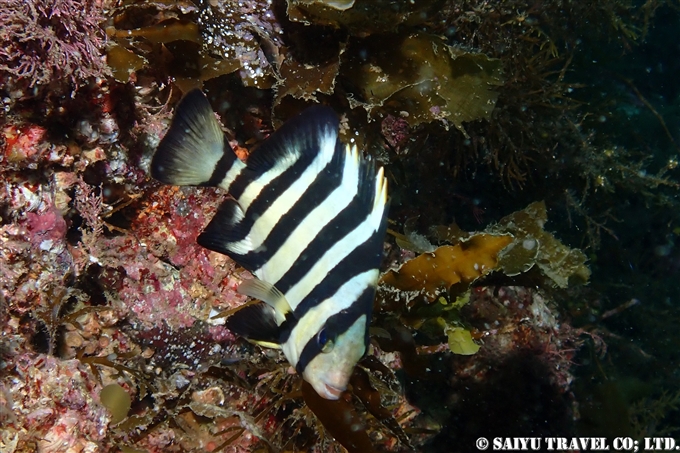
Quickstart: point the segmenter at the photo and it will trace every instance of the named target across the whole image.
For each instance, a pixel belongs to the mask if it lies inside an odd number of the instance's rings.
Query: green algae
[[[131,398],[127,391],[120,385],[115,383],[106,386],[101,390],[100,397],[102,404],[111,412],[111,424],[117,424],[126,418],[131,407]]]
[[[444,330],[447,336],[449,348],[454,354],[463,355],[474,355],[480,348],[480,346],[474,342],[470,331],[462,327],[452,327],[447,325]]]

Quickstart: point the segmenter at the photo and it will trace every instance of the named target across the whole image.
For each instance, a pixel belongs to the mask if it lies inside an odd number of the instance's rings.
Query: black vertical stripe
[[[247,162],[249,168],[258,174],[264,174],[272,168],[282,159],[289,155],[291,150],[296,150],[316,155],[321,148],[322,143],[329,137],[333,140],[337,140],[339,125],[339,119],[335,112],[328,107],[317,105],[306,109],[286,122],[273,134],[251,153]]]
[[[332,159],[305,190],[302,195],[289,211],[281,216],[272,230],[259,249],[249,252],[245,259],[254,266],[254,269],[258,269],[265,265],[284,243],[299,224],[337,188],[342,184],[344,163],[346,153],[338,147]],[[252,206],[246,213],[247,226],[252,227],[260,209],[266,209],[270,203],[265,206],[263,202]],[[260,197],[256,200],[260,202]]]
[[[206,248],[227,255],[244,268],[251,270],[247,262],[243,261],[244,254],[240,254],[230,248],[235,238],[243,238],[247,233],[242,231],[242,218],[243,214],[236,200],[232,198],[228,198],[221,204],[213,218],[202,232],[197,238],[197,243]]]
[[[346,208],[341,211],[337,216],[321,229],[317,236],[309,243],[291,267],[274,285],[284,294],[303,278],[329,249],[348,234],[355,230],[371,214],[373,204],[369,205],[356,196]],[[380,254],[383,248],[380,247]],[[349,249],[346,253],[350,253]]]
[[[333,296],[344,284],[357,275],[378,268],[382,259],[382,246],[384,235],[384,230],[375,233],[365,242],[354,249],[334,268],[328,272],[327,276],[300,302],[294,311],[294,316],[291,320],[290,330],[287,334],[291,332],[300,319],[304,317],[308,311],[323,301]],[[372,297],[364,308],[370,313],[373,302]],[[287,342],[288,336],[283,332],[281,342]],[[375,287],[371,285],[366,290],[374,294]]]
[[[251,232],[255,222],[275,200],[289,188],[311,164],[314,156],[305,155],[292,166],[268,184],[252,202],[240,221],[235,224],[235,201],[226,200],[222,205],[215,216],[198,238],[198,243],[207,248],[227,255],[250,272],[254,272],[263,266],[283,244],[298,223],[308,215],[311,210],[325,199],[342,181],[342,171],[344,167],[345,151],[337,141],[334,155],[290,210],[279,219],[269,235],[258,249],[241,254],[229,249],[229,244],[245,239]]]
[[[303,155],[297,162],[269,184],[262,191],[251,204],[246,212],[246,217],[256,218],[260,217],[266,210],[269,206],[288,190],[293,183],[297,181],[308,167],[312,164],[319,153],[312,155],[309,153],[303,153]],[[325,190],[322,186],[325,182],[324,178],[331,178],[327,181],[332,184],[335,179],[343,171],[344,153],[341,142],[337,141],[331,158],[324,168],[320,171],[313,183],[316,190]],[[309,192],[311,187],[307,187],[306,191]]]
[[[228,141],[225,136],[224,143],[224,154],[216,164],[211,176],[207,182],[201,184],[201,186],[212,186],[210,187],[218,186],[225,178],[228,172],[234,165],[238,165],[241,163],[233,151]],[[228,191],[229,191],[229,188],[224,188]]]
[[[319,231],[317,235],[300,254],[295,262],[278,281],[272,283],[284,294],[304,277],[314,265],[332,246],[357,228],[372,213],[376,191],[376,181],[373,163],[364,161],[361,165],[358,178],[359,182],[357,193],[350,203]],[[387,209],[386,206],[382,221],[384,222]],[[382,243],[378,248],[382,255]],[[384,228],[381,234],[384,236]],[[379,260],[375,267],[379,265]]]
[[[240,197],[248,186],[250,184],[256,179],[258,175],[248,168],[246,167],[234,180],[230,186],[228,191],[229,195],[237,199]]]
[[[235,240],[243,239],[251,229],[256,219],[260,217],[272,203],[276,201],[288,189],[313,162],[317,155],[310,152],[303,152],[300,158],[290,167],[267,184],[249,206],[245,214],[244,223],[241,230],[246,234],[241,238],[236,238]],[[253,172],[249,170],[238,176],[232,185],[231,195],[238,199],[246,189],[249,183],[257,184],[257,180],[253,180],[251,176],[246,175]],[[335,154],[323,172],[331,172],[333,168],[332,166],[337,164],[337,157]],[[337,154],[340,150],[338,141],[335,152]]]
[[[333,110],[325,106],[314,106],[305,110],[285,123],[273,134],[251,153],[246,162],[248,171],[234,181],[233,189],[230,193],[236,200],[241,196],[251,180],[269,172],[281,159],[290,158],[294,151],[300,154],[300,160],[310,161],[320,153],[322,145],[328,137],[338,142],[339,119]]]
[[[321,301],[331,297],[342,285],[355,276],[370,270],[378,269],[382,260],[384,232],[380,231],[376,231],[363,243],[359,245],[344,257],[339,264],[329,271],[326,276],[303,300],[295,309],[295,317],[299,319],[303,317],[309,310]]]
[[[362,315],[366,315],[366,330],[364,334],[364,348],[366,349],[368,342],[368,328],[370,324],[372,307],[375,288],[369,287],[346,309],[339,312],[330,317],[322,328],[326,330],[327,337],[335,340],[349,329]],[[318,355],[323,353],[317,339],[317,335],[313,335],[304,347],[301,353],[296,366],[296,371],[301,375],[310,362]],[[287,341],[282,338],[282,342]]]

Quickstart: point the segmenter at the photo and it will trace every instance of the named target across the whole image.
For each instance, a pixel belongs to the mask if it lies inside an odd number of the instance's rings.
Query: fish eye
[[[334,343],[333,339],[329,337],[328,333],[327,333],[325,328],[319,331],[317,335],[317,343],[322,353],[328,353],[333,349]]]

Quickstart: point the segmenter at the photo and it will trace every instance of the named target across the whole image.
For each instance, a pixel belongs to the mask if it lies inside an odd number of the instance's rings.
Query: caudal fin
[[[230,170],[240,170],[244,165],[236,156],[227,142],[206,96],[200,90],[196,89],[186,94],[176,108],[174,117],[169,130],[158,146],[151,163],[151,173],[152,177],[166,184],[179,185],[219,185]]]

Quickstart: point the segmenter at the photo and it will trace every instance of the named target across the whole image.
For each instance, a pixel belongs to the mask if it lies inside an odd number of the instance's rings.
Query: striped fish
[[[372,162],[361,157],[357,148],[343,145],[338,137],[339,121],[332,109],[322,106],[311,107],[286,123],[250,154],[245,164],[236,157],[223,133],[207,99],[200,90],[188,92],[178,105],[170,128],[154,155],[151,166],[151,176],[162,182],[175,185],[218,186],[230,195],[198,238],[198,243],[204,247],[227,255],[255,276],[240,285],[239,292],[261,300],[238,311],[227,320],[227,326],[237,334],[265,346],[280,347],[290,363],[323,398],[338,399],[346,388],[354,367],[367,350],[370,320],[386,228],[387,184],[382,167],[377,172]]]

